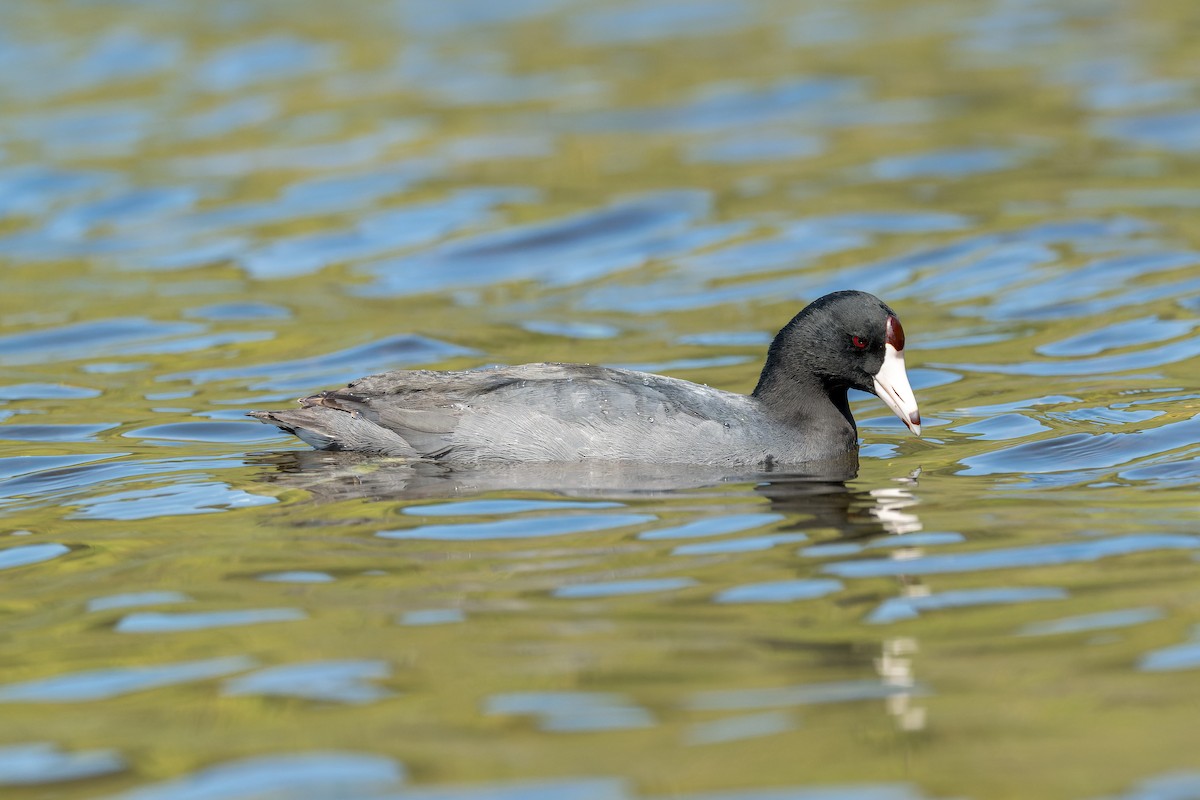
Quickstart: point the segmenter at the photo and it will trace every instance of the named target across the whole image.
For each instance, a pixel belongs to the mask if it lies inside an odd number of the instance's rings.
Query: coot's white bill
[[[885,355],[883,363],[874,379],[874,391],[916,436],[921,434],[920,416],[917,403],[909,382],[905,367],[903,350],[899,350],[890,343],[885,345]]]

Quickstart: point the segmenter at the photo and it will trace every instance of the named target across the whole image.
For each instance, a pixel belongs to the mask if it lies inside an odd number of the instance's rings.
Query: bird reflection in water
[[[866,489],[846,484],[858,474],[858,459],[852,454],[842,459],[789,468],[789,472],[761,472],[738,468],[726,469],[685,465],[617,462],[531,463],[483,467],[450,466],[435,462],[405,461],[342,452],[288,451],[252,455],[249,464],[268,467],[256,477],[263,482],[283,488],[305,490],[319,504],[352,500],[395,501],[456,498],[491,492],[544,492],[577,498],[620,500],[664,498],[697,489],[716,490],[727,488],[731,496],[750,490],[770,501],[770,511],[797,515],[788,528],[823,528],[838,531],[840,540],[858,540],[886,534],[901,534],[920,530],[920,520],[909,510],[919,502],[907,487],[916,483],[916,474],[902,479],[904,485]]]
[[[788,515],[780,530],[835,530],[838,537],[821,541],[820,546],[886,547],[889,558],[904,560],[920,556],[921,547],[904,544],[904,535],[919,533],[923,526],[914,508],[921,502],[915,492],[919,471],[870,489],[850,484],[858,475],[858,456],[776,472],[734,471],[688,465],[622,463],[618,462],[531,463],[484,467],[450,466],[433,462],[394,460],[345,452],[289,451],[259,454],[250,461],[265,468],[257,478],[282,489],[302,489],[318,504],[365,500],[402,503],[433,499],[462,499],[480,494],[523,492],[612,501],[653,499],[695,501],[699,489],[705,498],[726,495],[734,500],[750,493],[767,499],[770,511]],[[918,704],[920,693],[913,663],[920,646],[915,637],[883,637],[873,665],[882,683],[896,690],[886,697],[886,710],[901,731],[919,731],[926,726],[926,709]],[[899,575],[899,598],[917,598],[929,595],[931,590],[917,577]],[[728,507],[713,507],[716,514]]]

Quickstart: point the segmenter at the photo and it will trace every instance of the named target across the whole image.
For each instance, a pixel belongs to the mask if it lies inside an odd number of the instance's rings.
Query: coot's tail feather
[[[282,411],[253,411],[248,415],[296,436],[316,449],[327,450],[348,450],[419,459],[419,454],[401,436],[366,419],[361,415],[333,409],[328,406],[312,403],[298,409]]]

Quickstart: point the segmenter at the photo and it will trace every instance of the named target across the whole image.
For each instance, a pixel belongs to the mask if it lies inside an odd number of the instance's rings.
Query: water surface
[[[1192,4],[978,0],[956,3],[531,0],[328,4],[311,2],[46,2],[0,4],[0,268],[0,793],[6,798],[422,798],[446,800],[873,800],[1196,796],[1200,549],[1200,338],[1200,128]],[[554,360],[637,366],[740,392],[752,388],[769,339],[807,300],[843,287],[877,292],[901,313],[926,435],[917,440],[873,397],[853,398],[864,444],[859,465],[817,475],[603,465],[454,470],[322,454],[244,416],[374,371]]]

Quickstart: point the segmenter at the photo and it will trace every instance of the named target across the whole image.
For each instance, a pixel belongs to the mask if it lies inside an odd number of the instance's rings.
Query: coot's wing
[[[722,420],[740,411],[743,398],[684,381],[620,369],[564,364],[534,364],[467,372],[402,371],[370,376],[353,382],[344,389],[325,392],[302,399],[300,410],[254,413],[260,419],[289,431],[316,447],[460,461],[570,461],[585,458],[692,461],[691,444],[728,431]]]
[[[359,378],[342,389],[325,391],[299,399],[301,408],[281,411],[252,412],[251,416],[295,435],[318,449],[347,450],[414,458],[437,458],[444,454],[467,406],[464,401],[487,383],[491,371],[469,372],[396,371]]]

